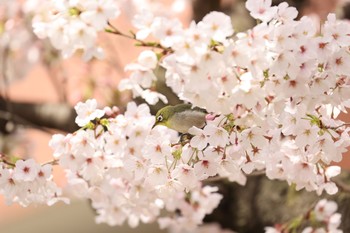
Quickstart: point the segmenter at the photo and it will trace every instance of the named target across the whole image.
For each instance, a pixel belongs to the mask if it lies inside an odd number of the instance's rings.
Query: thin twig
[[[12,167],[14,167],[17,165],[14,163],[10,162],[6,159],[4,158],[8,157],[10,157],[2,153],[0,153],[1,157],[0,155],[0,162],[1,162]],[[41,164],[41,166],[49,165],[47,164],[54,165],[58,165],[59,163],[58,164],[59,160],[58,159],[54,159],[52,160]]]
[[[350,126],[350,123],[345,123],[338,126],[334,127],[325,127],[328,129],[336,130],[337,129],[344,126]]]
[[[42,166],[50,164],[51,165],[58,165],[59,160],[55,159],[50,161],[49,161],[42,164],[40,165]]]
[[[12,167],[15,167],[15,164],[12,163],[7,161],[8,160],[2,159],[0,159],[0,162],[4,162],[3,163]]]
[[[171,53],[174,51],[170,48],[167,48],[161,45],[160,43],[156,42],[146,42],[136,38],[135,34],[133,32],[131,36],[127,34],[122,32],[115,27],[109,22],[108,21],[108,26],[112,29],[105,29],[105,32],[121,36],[126,38],[131,39],[137,42],[136,46],[145,47],[149,47],[154,48],[161,49],[166,53]]]
[[[297,232],[296,230],[300,228],[302,225],[304,223],[310,219],[310,214],[314,209],[318,201],[319,200],[315,200],[311,205],[303,214],[296,217],[283,224],[280,230],[280,232]],[[295,222],[297,219],[298,224],[296,225],[295,226]]]

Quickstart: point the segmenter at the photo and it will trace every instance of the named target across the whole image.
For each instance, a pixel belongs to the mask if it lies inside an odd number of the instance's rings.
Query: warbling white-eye
[[[158,125],[163,125],[169,128],[177,131],[184,134],[188,133],[188,130],[193,126],[200,128],[204,127],[206,123],[206,118],[207,112],[203,109],[196,107],[193,108],[191,104],[180,104],[173,106],[168,106],[164,107],[157,112],[156,117],[156,121],[152,128]]]

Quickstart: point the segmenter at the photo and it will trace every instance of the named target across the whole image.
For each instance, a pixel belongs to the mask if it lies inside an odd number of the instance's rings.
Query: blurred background
[[[137,56],[141,49],[134,46],[130,40],[105,33],[100,33],[99,42],[106,52],[106,60],[92,60],[86,63],[81,60],[81,53],[63,61],[58,52],[46,41],[39,40],[31,31],[31,20],[36,4],[40,4],[40,0],[0,0],[0,152],[15,155],[22,158],[34,157],[38,162],[44,162],[52,159],[52,152],[47,144],[53,133],[66,133],[75,131],[73,106],[78,102],[95,97],[102,106],[118,106],[122,109],[131,98],[130,93],[120,93],[117,89],[118,82],[123,78],[127,78],[128,74],[123,71],[125,65],[136,60]],[[131,229],[127,226],[123,227],[110,227],[106,225],[97,225],[94,221],[94,214],[87,201],[73,200],[71,205],[57,204],[53,207],[35,206],[24,208],[15,205],[7,206],[0,195],[0,233],[34,232],[38,233],[51,232],[127,232],[160,232],[157,225],[143,225],[136,229]],[[121,1],[122,6],[122,14],[112,24],[122,31],[127,32],[132,26],[130,22],[134,14],[143,7],[157,15],[166,14],[171,17],[179,17],[185,26],[193,20],[198,21],[207,13],[214,10],[224,12],[231,15],[235,31],[243,31],[255,24],[244,7],[245,1],[239,0],[184,0],[170,1],[135,0],[127,1]],[[300,15],[310,15],[317,23],[325,20],[329,12],[336,12],[339,18],[350,19],[350,4],[344,0],[291,0],[287,3],[298,8]],[[64,172],[55,166],[54,171],[56,182],[63,187],[65,183]],[[346,155],[342,165],[345,169],[350,169],[350,155]],[[283,1],[273,1],[275,5]],[[341,118],[348,118],[344,114]]]

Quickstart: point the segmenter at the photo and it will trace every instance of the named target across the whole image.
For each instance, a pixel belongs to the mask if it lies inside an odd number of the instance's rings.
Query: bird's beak
[[[157,122],[155,122],[151,129],[153,129],[157,124]]]

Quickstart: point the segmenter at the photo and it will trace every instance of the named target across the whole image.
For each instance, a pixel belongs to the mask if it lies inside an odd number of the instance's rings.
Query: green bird
[[[187,134],[189,129],[193,126],[200,128],[204,127],[206,123],[206,117],[207,113],[206,110],[196,107],[193,108],[191,104],[179,104],[174,106],[168,106],[164,107],[158,111],[155,117],[156,119],[155,123],[152,128],[158,125],[163,125],[171,129],[173,129],[183,134]]]

